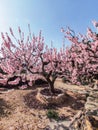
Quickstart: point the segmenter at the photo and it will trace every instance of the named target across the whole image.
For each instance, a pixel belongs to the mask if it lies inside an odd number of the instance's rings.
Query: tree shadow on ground
[[[25,96],[24,97],[24,101],[26,105],[30,108],[39,109],[44,109],[45,108],[45,104],[44,106],[40,101],[36,99],[37,91],[38,90],[33,90],[35,91],[31,92]]]
[[[9,115],[10,113],[11,115],[11,111],[12,109],[11,108],[4,99],[0,98],[0,117],[4,117]]]
[[[65,99],[63,103],[59,105],[56,106],[59,107],[69,107],[75,110],[79,110],[83,108],[86,100],[87,99],[83,97],[85,96],[83,96],[79,94],[80,95],[74,94],[74,96],[73,96],[71,91],[71,94],[66,92],[65,97]]]
[[[66,93],[65,99],[64,102],[58,105],[56,104],[42,104],[37,98],[36,100],[37,90],[34,90],[34,91],[24,96],[24,101],[27,106],[32,109],[32,108],[35,109],[56,109],[65,107],[69,107],[75,110],[79,110],[83,108],[85,103],[85,100],[87,99],[82,99],[82,96],[76,96],[78,95],[75,96],[74,94],[74,98],[71,94]]]

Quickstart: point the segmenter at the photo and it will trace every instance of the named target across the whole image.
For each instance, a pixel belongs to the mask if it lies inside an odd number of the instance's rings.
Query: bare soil
[[[55,89],[55,93],[53,95],[50,91],[49,88],[44,88],[46,89],[41,90],[41,94],[48,96],[53,96],[51,95],[56,96],[60,94],[63,93],[60,89]]]
[[[64,103],[60,105],[48,105],[46,106],[42,104],[36,99],[37,89],[35,86],[34,89],[24,90],[14,90],[6,91],[0,90],[0,130],[44,130],[47,128],[48,124],[51,124],[49,119],[46,115],[48,109],[53,109],[59,113],[60,120],[62,120],[71,121],[76,113],[80,110],[83,109],[86,99],[84,95],[84,94],[77,93],[81,91],[81,92],[85,91],[86,87],[80,86],[71,85],[67,85],[61,82],[62,81],[58,79],[55,84],[56,88],[61,88],[65,90],[66,92],[66,98]],[[73,91],[74,90],[76,91]]]

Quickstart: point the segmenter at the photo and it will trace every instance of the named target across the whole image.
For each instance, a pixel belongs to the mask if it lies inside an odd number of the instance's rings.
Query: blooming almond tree
[[[39,48],[37,48],[37,54],[36,56],[34,55],[37,60],[34,64],[34,65],[30,67],[30,66],[27,68],[29,72],[30,71],[33,74],[39,74],[43,76],[45,78],[49,85],[49,89],[52,94],[55,93],[54,84],[55,81],[57,77],[59,77],[65,73],[65,67],[66,69],[65,64],[66,63],[65,56],[65,52],[62,48],[60,52],[59,51],[58,53],[56,48],[48,48],[47,45],[45,49],[42,47],[41,47],[42,45],[40,44],[40,47],[43,48],[43,50]]]
[[[65,38],[66,38],[72,42],[72,43],[71,47],[66,50],[66,53],[67,65],[66,65],[69,71],[69,76],[70,74],[69,79],[70,79],[72,83],[77,84],[83,83],[86,80],[88,80],[88,82],[92,82],[93,81],[91,80],[96,78],[98,81],[98,35],[95,31],[94,33],[89,27],[87,30],[87,34],[85,35],[81,35],[80,33],[77,37],[75,34],[75,32],[68,27],[67,31],[63,30],[65,29],[61,30],[65,33]],[[93,21],[94,26],[97,27],[98,27],[98,25],[96,21]]]
[[[14,44],[11,39],[6,32],[5,36],[2,32],[2,36],[3,42],[1,48],[2,60],[0,66],[3,71],[8,74],[13,75],[13,74],[21,76],[20,74],[24,67],[27,72],[32,74],[32,80],[37,79],[39,74],[45,78],[49,85],[49,89],[52,94],[55,93],[54,84],[56,78],[64,74],[66,66],[65,67],[66,62],[65,57],[65,51],[63,47],[59,52],[58,52],[56,48],[48,48],[48,46],[45,46],[44,42],[44,38],[42,37],[41,30],[38,36],[32,35],[34,36],[31,36],[31,32],[26,41],[24,39],[24,34],[19,27],[19,34],[20,38],[18,40],[14,35],[12,30],[10,27],[10,31],[17,43],[17,45]],[[17,80],[19,80],[18,78]]]

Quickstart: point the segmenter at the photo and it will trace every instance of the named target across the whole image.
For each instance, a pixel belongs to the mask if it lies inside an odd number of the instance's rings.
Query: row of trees
[[[44,38],[42,37],[41,30],[38,36],[33,35],[32,36],[30,31],[29,35],[26,40],[24,37],[24,33],[22,32],[20,28],[18,28],[19,34],[19,39],[16,38],[11,28],[10,27],[10,32],[14,39],[12,42],[11,37],[7,34],[1,33],[3,42],[2,43],[0,53],[1,53],[0,64],[1,71],[0,74],[0,83],[3,84],[7,84],[8,86],[9,81],[14,80],[15,80],[15,83],[19,82],[21,78],[21,81],[26,80],[21,74],[24,70],[28,73],[32,74],[31,78],[33,78],[29,81],[24,82],[28,84],[26,85],[32,85],[32,81],[38,78],[38,75],[41,75],[48,82],[51,93],[55,93],[54,84],[55,81],[57,77],[65,77],[67,81],[68,81],[74,84],[78,84],[78,85],[82,84],[86,81],[87,82],[92,82],[92,80],[96,78],[98,79],[98,34],[94,32],[89,28],[88,27],[87,34],[86,36],[82,35],[76,36],[74,31],[69,28],[65,31],[63,28],[62,30],[65,36],[65,38],[69,39],[72,43],[71,47],[67,48],[62,47],[59,51],[55,48],[53,47],[49,48],[48,46],[44,44]],[[96,27],[98,25],[96,21],[93,22]],[[16,40],[17,44],[13,44]]]

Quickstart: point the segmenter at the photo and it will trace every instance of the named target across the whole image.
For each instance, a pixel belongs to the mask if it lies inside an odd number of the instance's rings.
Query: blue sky
[[[17,28],[19,25],[26,35],[28,31],[28,22],[31,26],[31,32],[37,34],[41,29],[43,34],[44,35],[46,44],[51,44],[51,41],[53,41],[53,45],[58,48],[62,47],[63,35],[60,31],[61,27],[67,28],[66,27],[66,26],[70,26],[71,28],[77,32],[84,33],[86,33],[86,29],[88,26],[92,28],[92,24],[91,21],[93,20],[97,20],[98,22],[98,0],[0,0],[0,32],[9,32],[9,27],[12,27],[16,35],[17,35]],[[65,45],[69,45],[69,41],[65,41]],[[1,38],[0,41],[1,43]]]

